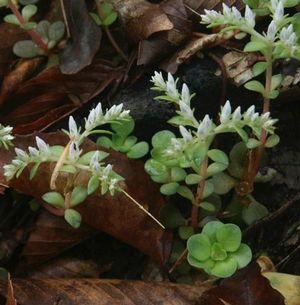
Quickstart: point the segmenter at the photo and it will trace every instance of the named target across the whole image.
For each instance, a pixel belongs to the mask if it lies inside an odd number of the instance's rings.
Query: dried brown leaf
[[[67,47],[61,55],[60,60],[60,70],[65,74],[75,74],[87,66],[90,65],[94,57],[100,46],[101,37],[102,35],[101,28],[96,25],[91,18],[88,11],[84,0],[63,0],[71,36],[72,41]]]
[[[105,305],[109,304],[118,305],[176,305],[196,305],[202,294],[208,287],[201,287],[164,283],[156,283],[136,281],[108,280],[84,279],[65,280],[63,279],[54,279],[36,280],[16,279],[13,283],[17,300],[20,305],[51,305],[55,304],[64,305]],[[5,283],[0,282],[0,294],[5,295]]]

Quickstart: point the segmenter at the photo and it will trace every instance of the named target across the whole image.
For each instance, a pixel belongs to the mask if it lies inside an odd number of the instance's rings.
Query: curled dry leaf
[[[153,34],[158,32],[170,30],[174,27],[172,22],[164,11],[159,5],[151,3],[145,0],[106,0],[106,2],[112,4],[114,8],[118,13],[121,20],[124,26],[124,29],[129,37],[135,42],[138,42],[146,39]]]
[[[114,81],[122,76],[123,72],[119,69],[113,68],[99,58],[96,58],[91,65],[74,75],[66,75],[62,74],[57,66],[46,69],[31,79],[19,85],[3,102],[5,106],[0,115],[2,123],[15,126],[14,132],[17,134],[28,134],[37,131],[43,130],[78,108],[83,104],[99,94],[109,85]]]
[[[193,286],[164,283],[156,283],[136,281],[108,280],[86,279],[71,279],[67,280],[61,279],[30,280],[22,279],[16,279],[13,283],[15,291],[15,297],[20,305],[51,305],[55,304],[64,305],[104,305],[108,304],[119,305],[142,305],[146,304],[157,305],[197,305],[202,293],[209,288],[203,286]],[[6,283],[0,281],[0,294],[5,295]]]
[[[91,19],[84,0],[63,0],[72,41],[63,52],[60,59],[60,68],[63,74],[75,74],[87,66],[90,65],[94,57],[100,46],[101,37],[102,35],[101,28],[96,25]]]
[[[259,264],[253,263],[247,267],[239,271],[232,277],[224,280],[219,287],[214,288],[204,293],[199,304],[200,305],[225,305],[223,304],[238,305],[285,305],[283,296],[276,290],[272,288],[269,282],[265,277],[261,275]]]
[[[169,232],[163,230],[149,217],[134,204],[124,194],[120,194],[115,197],[94,195],[87,198],[86,202],[78,207],[83,219],[84,223],[98,230],[100,230],[138,249],[142,252],[148,255],[156,262],[160,264],[164,264],[168,258],[171,246],[171,237]],[[130,160],[125,156],[119,153],[112,151],[106,162],[113,164],[115,171],[125,178],[125,183],[126,191],[153,214],[157,218],[164,202],[157,188],[144,171],[144,167],[142,162]],[[34,197],[41,202],[42,195],[48,191],[54,164],[42,164],[37,174],[33,180],[28,179],[28,170],[25,170],[19,179],[11,181],[10,186],[26,194]],[[67,137],[62,133],[43,134],[41,136],[45,141],[51,145],[65,145],[67,142]],[[25,149],[29,146],[34,146],[34,135],[24,137],[17,137],[16,142],[18,147]],[[1,150],[1,162],[9,163],[14,154],[12,151],[8,152]],[[83,147],[85,151],[89,151],[99,149],[94,143],[88,140]],[[89,178],[83,171],[78,177],[78,181],[85,186]],[[62,191],[65,183],[64,177],[60,176],[57,181],[58,190]]]

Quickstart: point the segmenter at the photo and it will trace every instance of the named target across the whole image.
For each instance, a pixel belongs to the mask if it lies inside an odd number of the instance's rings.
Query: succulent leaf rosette
[[[224,224],[219,221],[211,221],[204,226],[202,232],[194,235],[189,238],[187,243],[188,255],[187,259],[190,265],[194,267],[203,269],[207,273],[214,276],[222,278],[226,278],[231,276],[238,270],[248,265],[252,257],[251,249],[245,244],[241,243],[242,235],[240,228],[234,224]]]

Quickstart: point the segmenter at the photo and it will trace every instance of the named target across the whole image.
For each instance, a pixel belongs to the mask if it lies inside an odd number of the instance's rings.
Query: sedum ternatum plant
[[[12,132],[13,128],[9,126],[4,126],[0,124],[0,147],[4,147],[5,149],[9,149],[9,147],[13,145],[12,142],[12,141],[14,138],[12,134]]]
[[[16,156],[10,164],[4,166],[5,174],[7,181],[19,177],[25,168],[30,167],[30,180],[34,177],[42,163],[51,163],[55,164],[51,177],[50,186],[51,191],[43,195],[43,200],[58,209],[63,210],[66,221],[75,228],[79,227],[81,222],[81,216],[74,208],[78,205],[84,202],[87,197],[93,193],[97,193],[102,195],[109,194],[113,196],[117,193],[121,192],[130,199],[141,209],[155,221],[162,226],[152,215],[129,194],[123,188],[122,182],[124,179],[113,170],[113,165],[103,162],[109,153],[100,150],[84,153],[81,146],[85,139],[94,134],[109,133],[109,131],[102,129],[103,125],[112,124],[121,124],[132,121],[128,110],[123,110],[123,104],[113,106],[103,112],[101,103],[99,103],[96,108],[92,109],[85,121],[84,129],[78,127],[73,117],[69,117],[69,130],[65,131],[69,138],[69,142],[64,146],[57,145],[51,146],[39,137],[36,137],[36,147],[28,147],[28,151],[15,148]],[[58,177],[63,172],[65,185],[59,187],[56,182]],[[88,183],[82,185],[81,174],[88,175]]]
[[[263,0],[246,0],[247,5],[243,16],[235,7],[230,8],[223,3],[223,12],[217,12],[213,10],[205,10],[205,14],[201,15],[203,24],[207,24],[210,27],[220,26],[223,31],[234,31],[236,38],[243,38],[247,36],[251,39],[244,47],[244,52],[260,52],[263,58],[253,66],[253,74],[255,77],[264,74],[264,84],[257,80],[252,80],[245,84],[246,89],[260,93],[263,98],[263,114],[268,113],[270,108],[270,100],[276,99],[279,93],[279,88],[283,78],[281,74],[274,74],[274,63],[279,60],[292,59],[290,58],[300,59],[299,28],[299,16],[296,15],[292,16],[285,14],[285,9],[299,4],[300,0],[273,0],[269,1]],[[248,155],[248,165],[243,178],[240,196],[249,195],[252,191],[255,178],[258,172],[263,151],[267,143],[267,132],[263,129],[260,136],[257,141],[251,143],[249,148],[253,150]],[[257,30],[256,21],[256,15],[268,15],[271,19],[265,31]],[[294,28],[297,27],[298,31]]]
[[[156,72],[152,79],[153,89],[161,94],[156,99],[173,103],[176,108],[177,115],[168,121],[171,125],[178,126],[180,137],[167,130],[161,131],[153,135],[152,142],[151,158],[146,162],[145,169],[154,181],[162,184],[160,190],[162,194],[167,195],[177,194],[189,200],[192,206],[190,220],[183,222],[177,217],[181,226],[188,223],[190,227],[180,227],[179,232],[185,240],[199,228],[199,221],[203,218],[199,213],[200,208],[203,215],[209,214],[216,215],[220,209],[220,196],[230,191],[235,185],[235,180],[224,172],[230,167],[230,161],[226,153],[219,149],[213,148],[214,141],[220,134],[231,133],[237,135],[246,146],[253,147],[260,141],[261,134],[264,130],[266,134],[266,147],[272,147],[278,143],[278,136],[274,133],[277,120],[272,118],[269,112],[261,114],[255,111],[255,107],[251,106],[243,113],[240,106],[233,110],[229,101],[221,108],[219,120],[215,122],[206,114],[201,121],[196,118],[191,103],[193,96],[185,83],[180,91],[177,87],[178,79],[174,79],[172,75],[168,73],[168,80],[164,79],[161,73]],[[232,269],[238,269],[236,263]],[[224,272],[223,277],[230,276]],[[217,276],[223,276],[220,272]],[[186,234],[187,230],[191,234]]]
[[[43,20],[37,23],[37,22],[32,21],[32,17],[34,17],[38,11],[38,7],[34,4],[39,0],[0,0],[0,7],[7,7],[11,9],[12,13],[5,16],[4,21],[18,26],[27,32],[31,38],[31,40],[18,41],[13,48],[13,52],[18,56],[24,58],[30,58],[38,56],[48,56],[63,38],[65,31],[65,27],[63,21],[57,21],[51,24],[48,20]]]

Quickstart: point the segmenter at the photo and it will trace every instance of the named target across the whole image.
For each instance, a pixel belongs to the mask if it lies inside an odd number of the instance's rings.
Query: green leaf
[[[207,169],[206,173],[206,177],[209,177],[224,171],[224,170],[229,166],[222,163],[219,163],[215,162],[211,164],[210,164]]]
[[[81,224],[82,218],[80,214],[80,213],[75,210],[71,209],[66,209],[64,215],[65,220],[74,228],[79,228]]]
[[[14,54],[20,57],[25,58],[31,58],[35,57],[39,55],[39,48],[30,40],[24,40],[22,41],[18,41],[18,42],[14,44],[13,50]]]
[[[77,186],[73,189],[71,196],[71,207],[74,207],[85,201],[85,198],[86,200],[88,194],[87,193],[87,189],[85,187]]]
[[[160,218],[162,222],[165,226],[166,228],[173,229],[183,225],[186,223],[186,220],[182,215],[177,207],[176,207],[172,204],[167,204],[163,206],[160,213]]]
[[[50,26],[50,22],[46,20],[44,20],[40,21],[37,25],[36,30],[47,42],[48,38],[48,33]]]
[[[280,141],[280,137],[278,135],[274,134],[270,136],[269,136],[266,141],[265,146],[265,147],[270,148],[271,148],[277,145]]]
[[[111,4],[107,2],[103,2],[101,6],[101,10],[103,15],[107,16],[108,15],[112,12],[114,11],[114,9],[112,5],[113,4]]]
[[[278,75],[273,75],[271,81],[271,90],[274,90],[278,88],[281,83],[283,79],[283,78],[281,74],[276,74]]]
[[[78,163],[84,165],[89,165],[92,157],[93,157],[96,151],[91,151],[87,153],[86,153],[79,158]],[[109,153],[103,151],[99,151],[99,160],[100,162],[109,156]]]
[[[237,261],[233,258],[231,257],[229,257],[223,261],[216,262],[214,266],[211,270],[211,274],[218,277],[222,278],[226,278],[232,276],[236,271],[238,266]]]
[[[256,62],[258,63],[254,64],[253,69],[253,74],[255,77],[261,74],[266,71],[268,64],[267,62]]]
[[[193,153],[193,160],[196,166],[199,167],[200,167],[206,156],[207,152],[207,148],[203,145],[204,146],[197,147],[197,148]]]
[[[261,51],[267,48],[267,46],[265,42],[261,41],[250,41],[249,44],[248,42],[244,48],[244,52],[250,52]]]
[[[112,142],[108,137],[102,136],[103,137],[99,137],[97,140],[97,145],[100,145],[106,148],[110,148],[112,144]]]
[[[22,11],[22,15],[25,20],[28,21],[29,21],[29,19],[37,13],[37,6],[33,5],[34,4],[30,4],[23,7]]]
[[[200,261],[204,261],[208,259],[210,257],[211,253],[211,243],[207,235],[200,233],[201,234],[196,234],[190,237],[187,242],[187,247],[188,251],[191,255],[191,256]]]
[[[216,149],[212,149],[207,152],[208,157],[213,161],[219,163],[223,164],[227,166],[229,163],[228,157],[227,156],[223,151]]]
[[[189,125],[193,126],[193,125],[192,121],[186,118],[184,118],[181,116],[175,116],[173,117],[169,120],[168,121],[169,124],[177,126],[183,125],[184,126]]]
[[[202,196],[202,199],[204,199],[210,196],[214,191],[214,187],[212,182],[210,181],[205,181],[205,184]]]
[[[30,176],[29,179],[32,180],[36,174],[37,171],[41,163],[42,162],[37,162],[32,168],[30,172]]]
[[[120,148],[119,146],[119,151],[123,153],[128,153],[132,146],[133,147],[137,142],[137,137],[133,136],[130,136],[126,138],[122,146]]]
[[[252,258],[252,252],[249,246],[245,244],[242,243],[239,248],[236,252],[230,254],[230,257],[232,257],[237,261],[238,267],[239,269],[243,268],[249,264]]]
[[[211,259],[210,258],[204,261],[200,261],[195,258],[189,253],[188,252],[187,260],[190,265],[196,268],[204,269],[206,272],[210,274],[211,267],[212,269],[216,263]]]
[[[186,175],[186,171],[183,169],[179,167],[175,167],[171,168],[171,180],[175,182],[179,182],[185,179]]]
[[[20,25],[20,23],[17,18],[14,14],[8,14],[10,15],[6,15],[4,18],[4,21],[8,23],[10,23],[16,25]]]
[[[223,195],[227,193],[235,186],[236,182],[236,180],[223,172],[216,174],[212,177],[212,182],[214,186],[214,192],[219,195]]]
[[[215,205],[207,201],[204,201],[200,203],[200,207],[204,210],[208,212],[211,212],[212,213],[216,211],[216,207],[214,206]]]
[[[180,226],[178,230],[178,234],[181,239],[186,240],[190,238],[194,233],[194,231],[193,227],[189,226]]]
[[[155,134],[152,138],[152,146],[156,148],[163,148],[167,147],[170,143],[172,138],[176,138],[175,137],[174,133],[171,132],[167,130],[163,130]]]
[[[64,147],[60,145],[53,145],[55,146],[50,146],[51,155],[52,154],[56,156],[54,157],[60,157],[64,150]]]
[[[175,182],[170,183],[166,184],[165,184],[160,187],[160,192],[163,194],[169,196],[167,195],[172,195],[176,193],[179,186],[179,184]]]
[[[114,11],[104,18],[104,20],[102,20],[103,25],[108,26],[109,26],[115,22],[118,17],[118,16],[117,12]]]
[[[100,181],[98,177],[94,175],[89,179],[87,190],[87,194],[90,195],[96,191],[99,187],[100,185]]]
[[[269,98],[272,99],[276,99],[278,97],[279,93],[279,91],[277,90],[272,90],[269,94]]]
[[[195,200],[194,199],[194,197],[192,191],[186,186],[179,186],[177,190],[177,193],[183,197],[191,201]]]
[[[48,33],[48,38],[53,41],[57,42],[63,38],[65,31],[65,27],[64,22],[60,21],[59,21],[52,23],[49,28]]]
[[[215,261],[222,261],[226,259],[227,257],[227,253],[220,243],[214,242],[211,248],[211,258]]]
[[[246,4],[251,8],[257,8],[259,4],[259,0],[244,0],[245,4]]]
[[[98,26],[103,24],[102,23],[102,22],[98,14],[91,12],[89,13],[91,17]]]
[[[240,229],[237,225],[233,224],[226,224],[218,229],[217,228],[216,235],[217,241],[219,242],[226,251],[234,252],[238,249],[241,243],[242,234]]]
[[[34,22],[28,22],[22,26],[23,29],[29,31],[27,30],[32,30],[36,28],[37,24]]]
[[[166,183],[170,181],[169,177],[169,173],[167,172],[164,173],[160,175],[152,175],[151,178],[154,182],[161,183]]]
[[[127,157],[132,159],[136,159],[144,157],[148,152],[149,150],[149,146],[147,142],[139,142],[132,147],[127,154]]]
[[[147,173],[151,176],[156,175],[161,175],[166,173],[167,171],[167,167],[163,164],[153,159],[149,159],[145,164],[145,169]]]
[[[64,208],[65,202],[64,198],[60,193],[56,192],[47,192],[49,193],[45,193],[42,197],[43,200],[49,204],[54,206],[58,208]]]
[[[203,233],[208,236],[211,242],[215,242],[216,240],[216,233],[218,229],[224,226],[225,225],[221,222],[216,220],[217,221],[211,221],[205,224],[202,230],[202,234]]]
[[[265,89],[264,90],[264,86],[258,81],[255,80],[251,81],[250,81],[244,85],[246,89],[253,91],[258,92],[262,94],[263,94]]]
[[[250,138],[246,144],[247,148],[252,149],[259,147],[262,143],[256,139],[252,138]]]
[[[0,267],[0,280],[7,281],[9,277],[9,273],[8,270],[2,267]]]
[[[198,184],[201,180],[201,176],[197,174],[190,174],[186,176],[185,180],[186,184],[191,185]]]
[[[135,123],[133,119],[129,119],[131,120],[128,120],[116,123],[112,123],[111,125],[111,129],[116,133],[124,138],[125,138],[130,135],[133,131],[135,126]]]
[[[249,225],[250,225],[256,221],[268,215],[268,209],[263,205],[255,201],[254,201],[250,203],[248,207],[244,207],[244,208],[242,212],[242,217],[245,222]]]
[[[285,0],[284,3],[284,7],[293,7],[299,4],[300,2],[299,0]]]
[[[71,174],[75,174],[77,171],[76,167],[72,165],[63,165],[60,169],[59,171],[62,172],[70,173]]]

